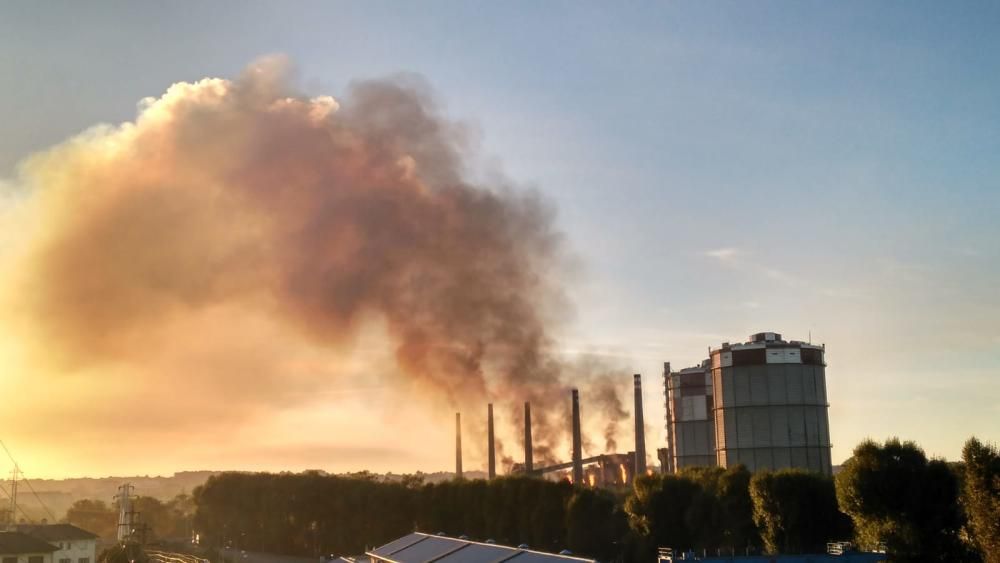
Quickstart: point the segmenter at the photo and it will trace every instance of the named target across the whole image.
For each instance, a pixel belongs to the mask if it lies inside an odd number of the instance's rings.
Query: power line
[[[21,513],[27,521],[33,523],[34,521],[24,510],[22,506],[15,504],[15,506]],[[11,495],[1,483],[0,485],[0,489],[9,499],[13,497]],[[16,519],[16,513],[11,515],[12,520]]]
[[[54,524],[57,520],[54,514],[41,499],[29,481],[20,469],[19,465],[3,441],[0,439],[0,445],[14,464],[15,468],[15,471],[20,471],[23,482],[28,485],[29,490],[30,490],[35,498],[49,516]]]
[[[52,523],[56,523],[56,518],[52,511],[49,509],[41,499],[38,494],[34,489],[29,480],[24,476],[22,471],[22,481],[27,484],[30,491],[52,520],[51,521]]]

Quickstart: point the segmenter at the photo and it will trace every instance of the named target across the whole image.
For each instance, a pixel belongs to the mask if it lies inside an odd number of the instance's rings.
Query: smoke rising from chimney
[[[109,385],[135,375],[164,390],[182,380],[192,393],[227,398],[227,408],[250,412],[260,404],[295,404],[329,379],[329,369],[290,369],[283,361],[289,341],[301,350],[351,348],[369,321],[382,325],[405,380],[445,405],[473,407],[494,399],[517,412],[525,400],[533,403],[534,451],[540,460],[560,458],[552,449],[568,445],[565,378],[572,371],[556,356],[551,327],[569,311],[561,286],[568,256],[550,205],[538,194],[502,184],[478,185],[468,181],[469,145],[463,128],[441,117],[425,87],[411,78],[358,82],[342,98],[308,97],[295,90],[287,62],[279,57],[258,60],[234,80],[211,79],[173,85],[159,98],[142,100],[136,122],[95,128],[26,162],[20,182],[29,190],[24,212],[31,227],[8,259],[7,316],[38,345],[31,358],[62,374],[87,369]],[[273,348],[260,350],[244,338],[257,325],[241,322],[249,316],[262,321],[257,340],[281,334]],[[613,416],[610,445],[624,409],[613,390],[598,409]],[[219,350],[200,336],[208,332],[219,336]]]

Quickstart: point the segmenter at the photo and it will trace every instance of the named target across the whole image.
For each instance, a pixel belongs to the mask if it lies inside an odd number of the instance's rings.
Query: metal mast
[[[119,520],[118,525],[117,538],[120,543],[124,543],[131,535],[133,528],[133,519],[134,513],[131,507],[131,493],[134,488],[130,483],[126,483],[118,487],[119,494],[114,497],[119,500]]]
[[[19,470],[16,463],[11,473],[10,494],[10,504],[9,529],[13,530],[16,525],[17,497],[17,486],[18,484],[17,477]]]

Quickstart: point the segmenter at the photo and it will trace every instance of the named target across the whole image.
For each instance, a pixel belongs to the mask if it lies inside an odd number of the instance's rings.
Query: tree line
[[[455,480],[426,485],[417,477],[392,482],[371,474],[333,475],[310,472],[297,474],[227,473],[213,477],[193,494],[198,508],[194,524],[208,546],[313,556],[328,554],[357,554],[415,530],[474,538],[512,545],[527,544],[537,549],[558,551],[566,548],[613,559],[627,528],[621,500],[611,492],[573,487],[568,483],[525,477],[505,477],[492,480]]]
[[[193,520],[196,508],[193,496],[181,494],[170,500],[165,502],[153,497],[145,496],[138,496],[131,499],[132,510],[136,513],[135,520],[140,526],[145,525],[147,541],[154,542],[169,540],[187,540],[191,538]],[[114,542],[117,537],[119,514],[119,506],[117,502],[107,503],[101,500],[82,499],[73,503],[67,511],[65,521],[95,534],[107,542]]]
[[[296,555],[357,554],[415,530],[515,545],[524,544],[545,551],[569,550],[604,561],[653,562],[656,547],[727,553],[822,553],[828,541],[850,540],[865,550],[886,546],[893,562],[960,561],[1000,563],[1000,450],[971,438],[965,446],[961,463],[929,459],[915,443],[891,439],[883,443],[868,441],[859,444],[835,478],[799,470],[749,472],[744,466],[686,468],[676,475],[651,475],[638,478],[631,488],[617,491],[597,490],[529,477],[506,477],[493,480],[455,480],[431,484],[413,476],[393,481],[372,474],[328,475],[320,473],[226,473],[213,476],[188,499],[195,515],[175,508],[158,524],[175,534],[179,527],[194,526],[206,548],[225,547]],[[88,529],[89,510],[70,511],[70,521]]]

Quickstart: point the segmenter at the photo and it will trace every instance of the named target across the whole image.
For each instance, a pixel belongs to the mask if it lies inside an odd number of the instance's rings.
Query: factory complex
[[[670,362],[664,362],[663,384],[665,407],[666,445],[656,448],[660,472],[675,473],[686,467],[701,466],[729,467],[741,464],[752,470],[798,468],[827,475],[832,475],[831,450],[826,382],[825,346],[794,340],[785,341],[779,333],[763,332],[751,335],[748,342],[733,344],[727,342],[709,350],[709,357],[696,366],[673,371]],[[631,451],[583,457],[579,390],[571,390],[571,461],[538,467],[533,461],[531,405],[524,403],[524,463],[514,463],[510,473],[562,478],[594,487],[628,486],[636,476],[648,473],[642,402],[641,374],[633,375],[635,448]],[[491,479],[497,475],[494,431],[493,404],[487,405],[487,476]],[[456,476],[462,477],[461,416],[456,412]]]

